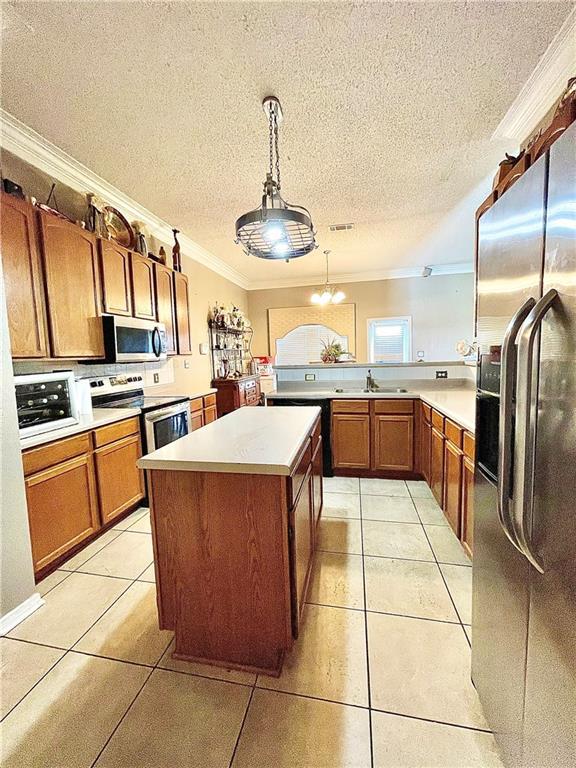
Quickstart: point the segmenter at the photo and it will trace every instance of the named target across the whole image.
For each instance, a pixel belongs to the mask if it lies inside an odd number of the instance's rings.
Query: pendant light
[[[322,306],[330,303],[335,304],[341,303],[346,297],[344,292],[340,290],[336,290],[329,285],[329,266],[328,261],[330,250],[324,250],[324,253],[326,261],[326,280],[322,292],[315,292],[311,297],[311,302]]]
[[[264,189],[261,206],[239,217],[236,222],[236,243],[242,245],[246,254],[260,258],[274,260],[283,259],[287,261],[307,254],[317,247],[315,240],[315,231],[310,213],[306,208],[288,204],[281,196],[279,149],[279,134],[278,127],[283,118],[280,102],[276,97],[270,96],[264,99],[262,106],[268,118],[269,138],[269,170],[263,185]]]

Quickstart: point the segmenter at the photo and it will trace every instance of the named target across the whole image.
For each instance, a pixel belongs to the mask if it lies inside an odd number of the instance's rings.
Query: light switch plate
[[[305,380],[308,381],[315,381],[316,379],[316,375],[312,373],[309,373],[305,374]]]
[[[183,365],[185,369],[189,369],[190,367],[190,361],[187,359],[185,359]]]
[[[153,380],[155,384],[159,383],[160,381],[160,374],[158,373],[154,373],[153,376]]]
[[[200,343],[199,347],[199,351],[201,355],[207,355],[209,352],[209,347],[208,343],[204,342],[205,343]]]

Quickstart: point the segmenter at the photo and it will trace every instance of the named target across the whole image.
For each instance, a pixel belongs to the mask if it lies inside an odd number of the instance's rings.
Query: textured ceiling
[[[417,245],[478,182],[494,169],[505,148],[489,138],[571,9],[568,2],[200,3],[91,2],[10,3],[13,12],[2,45],[2,107],[235,268],[251,281],[307,277],[322,272],[322,248],[331,248],[331,271],[346,274],[417,266]],[[317,225],[320,251],[291,263],[268,263],[245,256],[233,242],[235,217],[258,204],[267,162],[267,125],[259,102],[270,92],[280,97],[286,118],[281,130],[283,190],[288,201],[308,206]],[[447,252],[437,256],[436,263],[469,260],[472,254]],[[329,223],[355,222],[352,233],[330,234]]]

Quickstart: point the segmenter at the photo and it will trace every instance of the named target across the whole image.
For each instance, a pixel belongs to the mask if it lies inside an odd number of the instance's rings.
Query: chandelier
[[[346,297],[344,292],[338,289],[336,291],[329,283],[329,268],[328,261],[330,250],[324,250],[324,253],[326,261],[326,280],[322,292],[315,292],[311,297],[311,302],[314,304],[325,305],[330,303],[337,304],[343,301]]]
[[[283,118],[280,102],[276,97],[270,96],[264,99],[263,108],[268,117],[269,137],[269,169],[266,175],[261,205],[257,208],[239,217],[236,222],[236,243],[242,245],[245,253],[259,258],[275,260],[281,259],[288,260],[309,254],[316,247],[314,226],[309,211],[304,207],[288,204],[281,195],[279,148],[279,132],[278,127]]]

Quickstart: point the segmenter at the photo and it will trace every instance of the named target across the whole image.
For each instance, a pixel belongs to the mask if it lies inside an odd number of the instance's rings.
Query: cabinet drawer
[[[307,440],[305,447],[297,460],[296,466],[289,479],[288,488],[288,505],[290,509],[293,506],[305,478],[312,459],[312,452],[310,440]]]
[[[137,417],[134,417],[99,428],[94,433],[94,441],[97,448],[120,439],[139,432],[139,421]]]
[[[249,406],[255,406],[259,404],[260,400],[260,398],[258,394],[254,393],[247,393],[246,396],[246,405]]]
[[[205,396],[203,398],[204,407],[206,408],[217,405],[216,404],[216,394],[212,393]]]
[[[23,464],[25,476],[35,473],[84,453],[89,453],[91,449],[91,444],[90,433],[86,432],[76,436],[66,439],[59,440],[50,444],[29,450],[23,453]]]
[[[463,429],[452,421],[446,417],[445,423],[445,427],[444,432],[446,437],[455,445],[459,448],[463,447],[462,446]]]
[[[422,413],[425,421],[430,424],[431,422],[431,414],[432,410],[430,406],[427,404],[422,402],[421,405],[422,409]]]
[[[369,400],[332,400],[332,413],[369,413]]]
[[[374,412],[377,414],[412,414],[414,407],[414,401],[409,399],[383,399],[374,401]]]
[[[443,433],[444,431],[444,416],[436,410],[432,409],[432,413],[431,420],[433,426],[439,431]]]
[[[475,436],[469,432],[465,431],[463,438],[463,446],[464,454],[473,462],[475,458]]]
[[[199,398],[195,398],[190,401],[190,411],[193,413],[197,411],[201,411],[203,408],[203,399],[204,398],[200,397]]]

